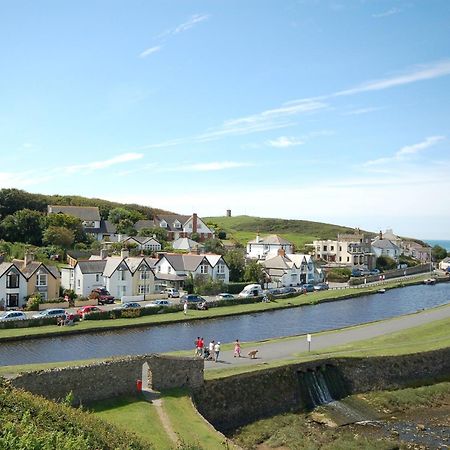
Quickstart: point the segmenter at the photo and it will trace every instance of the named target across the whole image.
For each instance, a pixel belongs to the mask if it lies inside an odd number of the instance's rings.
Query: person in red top
[[[203,338],[204,337],[200,338],[198,345],[198,356],[203,356],[204,345],[204,341]]]

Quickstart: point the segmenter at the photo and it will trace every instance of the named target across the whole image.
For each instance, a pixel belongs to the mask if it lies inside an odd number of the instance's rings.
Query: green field
[[[353,233],[354,229],[343,226],[303,220],[290,220],[271,218],[264,218],[248,216],[237,216],[235,217],[207,217],[203,220],[219,225],[217,226],[227,232],[227,239],[232,239],[244,245],[250,240],[254,239],[257,232],[262,235],[277,234],[290,241],[295,245],[297,249],[302,250],[305,244],[311,244],[314,239],[336,239],[338,233]]]

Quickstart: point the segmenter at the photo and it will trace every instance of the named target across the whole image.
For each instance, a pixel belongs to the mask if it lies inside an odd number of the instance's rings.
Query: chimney
[[[286,256],[286,253],[284,248],[280,248],[279,250],[278,248],[278,255],[284,257]]]
[[[226,217],[231,217],[231,209],[227,209],[226,212]]]
[[[193,233],[197,233],[197,219],[198,221],[197,213],[193,213],[192,218],[193,223],[192,227],[192,231]]]
[[[259,231],[256,236],[256,243],[259,243],[261,241],[259,233]]]
[[[108,251],[105,249],[101,249],[100,252],[100,258],[103,260],[107,258],[108,256]]]
[[[122,248],[121,251],[121,255],[120,255],[122,259],[130,257],[129,256],[129,250],[126,248]]]
[[[24,267],[25,267],[29,264],[34,260],[34,254],[29,251],[26,251],[24,257]]]

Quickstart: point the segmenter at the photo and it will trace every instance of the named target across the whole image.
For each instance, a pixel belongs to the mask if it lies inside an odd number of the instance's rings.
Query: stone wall
[[[223,379],[205,381],[203,386],[194,390],[193,395],[194,402],[200,413],[220,431],[227,431],[262,418],[285,412],[305,410],[306,399],[302,398],[298,372],[329,365],[335,366],[342,376],[350,394],[375,390],[396,389],[414,385],[425,384],[431,380],[450,380],[450,348],[437,351],[394,357],[330,359],[298,364],[256,372],[238,375]]]
[[[179,387],[199,388],[203,382],[203,360],[199,358],[187,358],[152,355],[148,355],[128,357],[82,366],[31,372],[24,373],[10,380],[14,386],[51,399],[58,400],[64,399],[69,392],[73,392],[74,404],[87,404],[100,400],[137,393],[136,380],[142,379],[144,363],[148,364],[154,389],[165,389]]]

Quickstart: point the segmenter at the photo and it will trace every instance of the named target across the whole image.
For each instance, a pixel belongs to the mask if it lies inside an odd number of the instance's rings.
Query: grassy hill
[[[297,249],[302,250],[305,244],[311,243],[316,239],[335,239],[338,233],[350,233],[355,232],[353,228],[331,224],[302,220],[297,220],[266,218],[247,216],[223,217],[208,217],[203,219],[216,225],[227,232],[227,238],[235,240],[245,245],[249,240],[254,239],[257,232],[262,235],[273,234],[277,234],[294,243]]]

